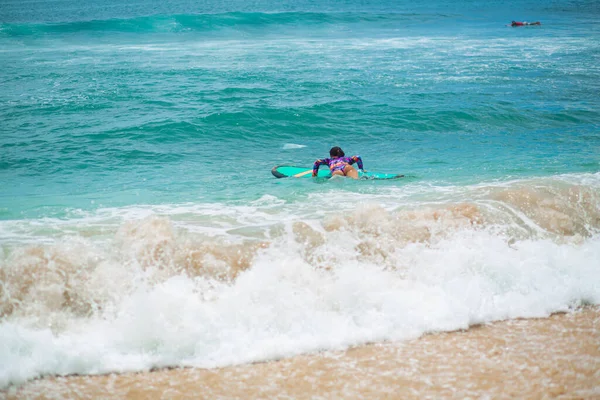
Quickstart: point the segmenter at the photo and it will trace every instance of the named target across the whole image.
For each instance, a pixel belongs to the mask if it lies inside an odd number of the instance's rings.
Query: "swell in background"
[[[145,203],[257,198],[266,193],[276,195],[268,170],[275,164],[292,163],[307,166],[334,145],[341,145],[350,153],[360,153],[371,170],[400,173],[435,182],[452,183],[577,172],[598,171],[598,137],[599,45],[596,25],[570,21],[568,29],[554,18],[574,18],[574,14],[545,8],[549,19],[541,28],[509,29],[499,20],[465,20],[477,14],[470,6],[453,14],[428,10],[408,14],[404,9],[319,12],[189,14],[40,23],[4,23],[0,36],[3,46],[2,126],[0,172],[6,188],[0,198],[0,211],[6,219],[43,212],[42,205],[87,208]]]

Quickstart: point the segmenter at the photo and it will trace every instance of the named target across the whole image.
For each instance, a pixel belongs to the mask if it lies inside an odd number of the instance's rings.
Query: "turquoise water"
[[[316,4],[282,5],[273,11],[266,3],[252,11],[241,3],[199,9],[192,3],[145,4],[78,7],[64,3],[30,12],[7,1],[0,36],[2,53],[1,134],[2,219],[43,214],[46,206],[84,208],[135,204],[258,199],[265,194],[277,195],[328,189],[309,185],[291,188],[272,179],[269,172],[272,165],[288,163],[310,166],[316,158],[326,156],[330,147],[338,144],[349,153],[361,155],[370,170],[410,175],[421,181],[455,183],[579,172],[598,172],[600,162],[598,127],[600,123],[600,30],[592,12],[579,2],[538,9],[537,2],[525,3],[524,11],[496,13],[500,5],[484,9],[476,3],[430,5],[413,10],[409,4],[320,6]],[[544,19],[542,27],[509,28],[504,25],[517,18]],[[285,144],[300,144],[305,148],[284,150]],[[512,11],[523,6],[515,1]]]
[[[503,318],[537,316],[583,304],[600,302],[597,262],[600,255],[600,9],[597,1],[434,1],[416,5],[411,2],[198,2],[185,1],[23,2],[0,0],[0,271],[3,282],[0,327],[4,341],[0,387],[40,375],[135,370],[168,365],[213,366],[252,361],[371,341],[404,339],[430,330],[449,330]],[[348,155],[360,154],[368,171],[405,174],[404,180],[370,182],[275,179],[269,171],[279,163],[310,167],[315,159],[327,156],[331,146],[341,146]],[[512,20],[542,21],[542,26],[510,28]],[[82,344],[103,334],[97,352]],[[160,315],[181,315],[166,323]]]

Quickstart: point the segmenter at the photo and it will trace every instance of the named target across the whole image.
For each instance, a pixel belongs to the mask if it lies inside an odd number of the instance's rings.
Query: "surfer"
[[[361,157],[359,156],[346,157],[344,151],[339,147],[336,146],[330,149],[330,158],[320,159],[316,160],[313,166],[312,176],[316,178],[320,164],[321,165],[328,165],[332,176],[338,175],[341,176],[347,176],[358,180],[358,171],[351,165],[357,162],[359,170],[363,170],[363,163]]]
[[[541,22],[538,21],[534,22],[528,22],[512,21],[511,24],[512,27],[524,26],[537,25],[541,25]]]

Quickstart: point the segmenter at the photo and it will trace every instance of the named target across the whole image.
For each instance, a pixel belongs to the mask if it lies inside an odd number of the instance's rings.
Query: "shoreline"
[[[552,314],[549,318],[508,320],[472,327],[468,330],[429,334],[410,341],[367,344],[345,350],[300,355],[285,359],[213,369],[174,368],[132,373],[41,378],[4,391],[8,399],[33,398],[126,398],[131,399],[154,398],[184,399],[245,398],[315,398],[403,398],[446,397],[537,398],[541,397],[582,398],[600,397],[600,306],[591,306],[567,313]]]

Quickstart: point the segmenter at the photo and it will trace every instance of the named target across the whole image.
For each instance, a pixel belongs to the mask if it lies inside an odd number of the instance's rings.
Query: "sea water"
[[[215,367],[345,347],[373,341],[396,340],[508,318],[537,317],[600,301],[600,9],[596,1],[522,1],[492,2],[436,0],[420,4],[406,1],[282,2],[102,1],[57,1],[38,3],[0,0],[0,388],[47,374],[86,374],[143,370],[165,366]],[[399,181],[276,179],[269,170],[279,164],[310,167],[315,159],[326,157],[331,146],[341,146],[348,155],[360,154],[368,171],[405,174]],[[511,20],[541,21],[542,26],[507,27]]]

